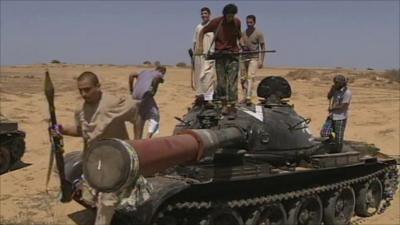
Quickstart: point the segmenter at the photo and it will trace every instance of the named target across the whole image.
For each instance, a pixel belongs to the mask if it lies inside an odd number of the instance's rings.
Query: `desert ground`
[[[12,120],[19,122],[20,128],[27,132],[26,141],[27,150],[22,160],[28,166],[0,175],[0,224],[90,224],[94,215],[75,202],[63,204],[57,200],[58,188],[57,178],[53,177],[46,193],[45,185],[46,173],[48,165],[50,148],[47,130],[48,124],[48,108],[43,91],[45,69],[49,69],[51,77],[55,86],[56,96],[55,101],[58,119],[61,124],[73,123],[73,111],[81,100],[76,87],[76,78],[81,72],[89,70],[99,75],[104,90],[117,96],[128,95],[128,74],[134,71],[139,71],[146,68],[134,66],[97,65],[39,64],[1,67],[0,78],[0,107],[2,114]],[[258,71],[257,80],[267,75],[281,75],[287,77],[291,83],[293,94],[291,101],[299,113],[312,119],[311,130],[316,136],[327,115],[327,105],[326,94],[331,84],[332,77],[337,73],[343,73],[350,77],[350,87],[353,93],[350,116],[345,138],[348,139],[373,143],[384,153],[390,155],[400,155],[399,146],[400,129],[399,125],[400,115],[400,99],[399,82],[379,76],[379,71],[372,73],[363,70],[336,68],[309,68],[299,75],[287,74],[298,69],[281,67],[273,68],[268,67]],[[194,93],[189,86],[190,74],[190,68],[167,67],[166,83],[161,85],[156,98],[159,104],[161,112],[161,130],[158,136],[170,135],[176,122],[173,116],[182,116],[193,101]],[[382,214],[361,220],[356,219],[353,224],[400,224],[399,194],[397,193],[392,205]],[[65,137],[65,152],[80,150],[82,143],[80,138]]]

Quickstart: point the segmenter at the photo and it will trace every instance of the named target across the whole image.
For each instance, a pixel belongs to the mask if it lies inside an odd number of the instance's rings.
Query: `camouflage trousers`
[[[95,221],[95,225],[110,225],[114,214],[117,209],[123,209],[129,211],[134,211],[139,206],[149,199],[153,188],[151,184],[142,176],[139,176],[135,183],[121,191],[108,193],[98,192],[94,189],[90,187],[85,179],[83,178],[78,182],[76,188],[81,191],[82,195],[81,200],[89,205],[98,207],[97,209]]]
[[[216,95],[216,99],[219,100],[225,101],[229,104],[235,104],[238,99],[238,80],[239,62],[238,57],[228,56],[225,56],[216,58],[216,70],[217,78]]]

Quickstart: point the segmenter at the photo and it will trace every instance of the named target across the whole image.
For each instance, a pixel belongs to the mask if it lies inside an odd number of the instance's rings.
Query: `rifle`
[[[192,48],[188,49],[188,53],[190,57],[191,61],[191,86],[192,90],[195,90],[194,85],[194,73],[195,67],[194,54],[192,49],[190,49]]]
[[[250,51],[234,52],[228,51],[216,52],[205,54],[195,54],[195,56],[206,56],[206,58],[207,60],[211,60],[216,58],[220,56],[226,56],[235,55],[239,56],[246,55],[264,53],[276,53],[276,50],[263,50],[261,51]]]
[[[45,82],[44,86],[46,98],[49,106],[50,119],[50,123],[51,127],[49,130],[49,134],[51,145],[51,151],[48,171],[47,176],[46,184],[47,186],[50,176],[50,172],[53,166],[53,159],[55,158],[57,168],[60,180],[61,196],[61,202],[67,202],[71,201],[72,193],[72,186],[65,178],[63,152],[64,154],[63,145],[63,137],[59,135],[55,135],[51,133],[51,128],[57,126],[57,122],[54,103],[54,87],[50,78],[49,72],[46,69]]]

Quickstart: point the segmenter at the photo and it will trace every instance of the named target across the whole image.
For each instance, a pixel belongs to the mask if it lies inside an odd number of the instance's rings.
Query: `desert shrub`
[[[353,76],[346,76],[347,82],[350,83],[350,84],[355,82],[355,77]]]
[[[373,71],[368,71],[366,72],[361,72],[357,74],[359,76],[365,78],[376,79],[374,78],[379,77],[382,75],[377,72]]]
[[[299,70],[292,71],[287,74],[286,77],[295,80],[309,80],[320,75],[319,73],[313,70],[305,69],[297,69]]]
[[[384,72],[371,71],[363,72],[358,73],[355,75],[356,79],[361,78],[369,79],[373,81],[377,81],[380,83],[400,83],[400,70],[398,69],[390,69],[392,70],[387,70]]]
[[[156,61],[153,63],[155,67],[160,66],[161,65],[160,61]]]
[[[54,59],[50,61],[52,62],[50,63],[54,64],[58,64],[62,63],[58,60]]]
[[[178,62],[176,65],[176,67],[186,67],[186,63],[184,62]]]
[[[382,78],[383,77],[391,81],[393,81],[400,82],[400,69],[390,69],[392,70],[387,70],[382,74]]]
[[[147,60],[142,63],[145,65],[151,65],[153,64],[149,61]]]

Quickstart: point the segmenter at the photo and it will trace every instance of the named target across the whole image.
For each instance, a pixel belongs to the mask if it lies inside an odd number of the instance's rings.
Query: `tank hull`
[[[252,213],[270,204],[281,204],[286,208],[293,203],[311,195],[318,196],[324,205],[326,205],[330,194],[337,192],[346,187],[352,188],[356,193],[363,184],[370,180],[375,179],[387,184],[383,190],[384,208],[389,203],[395,191],[398,171],[394,160],[385,160],[373,163],[366,162],[340,168],[329,168],[301,171],[282,171],[274,174],[251,176],[240,179],[231,179],[196,182],[180,176],[166,178],[162,177],[148,178],[155,188],[151,198],[136,211],[127,211],[122,208],[119,212],[119,222],[123,217],[125,221],[134,221],[138,224],[165,224],[173,218],[176,224],[199,224],[202,220],[212,225],[211,221],[207,221],[212,214],[222,209],[234,210],[245,221],[250,221]],[[167,185],[161,183],[169,183]]]
[[[210,216],[221,211],[235,212],[237,216],[245,223],[254,219],[252,215],[267,205],[281,204],[289,214],[290,206],[309,196],[316,196],[321,199],[322,205],[326,206],[330,195],[346,188],[351,188],[357,194],[362,186],[372,180],[377,179],[383,184],[381,211],[385,209],[396,191],[398,184],[398,171],[395,159],[382,159],[375,157],[370,157],[339,167],[311,168],[313,166],[289,168],[278,168],[252,162],[246,162],[242,165],[232,166],[216,166],[211,162],[203,162],[199,164],[187,165],[180,169],[176,167],[170,174],[160,174],[146,178],[154,188],[149,199],[135,209],[127,208],[119,208],[113,220],[113,224],[169,224],[164,221],[176,221],[172,224],[198,224],[202,223],[211,224]],[[354,150],[359,148],[368,149],[369,145],[356,142],[348,142],[346,147]],[[75,195],[74,199],[88,208],[93,208],[81,200],[79,195]],[[66,159],[66,168],[70,164],[76,165],[79,160],[75,157],[73,161]],[[76,171],[72,173],[67,169],[67,174],[77,174]],[[210,173],[201,174],[202,169]],[[195,168],[198,173],[191,173]],[[76,166],[75,170],[80,170]]]

